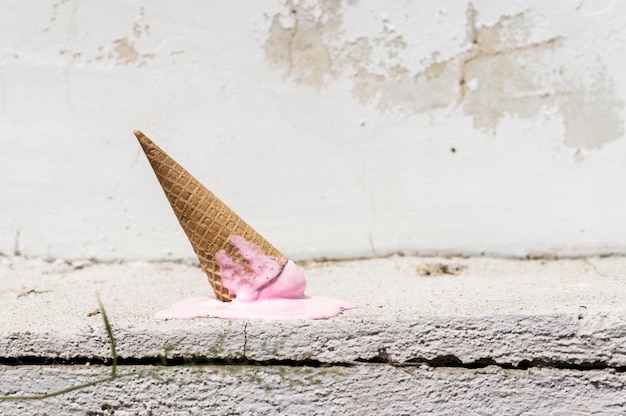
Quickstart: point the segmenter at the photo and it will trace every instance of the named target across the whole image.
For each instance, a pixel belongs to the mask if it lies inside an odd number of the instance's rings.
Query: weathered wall
[[[289,255],[299,258],[373,255],[399,251],[511,254],[552,253],[565,254],[626,252],[626,141],[624,135],[626,4],[619,2],[524,2],[513,4],[487,0],[443,6],[436,2],[354,1],[282,2],[201,2],[60,0],[56,1],[0,3],[0,190],[0,253],[50,257],[143,258],[174,258],[194,256],[131,132],[140,128]]]

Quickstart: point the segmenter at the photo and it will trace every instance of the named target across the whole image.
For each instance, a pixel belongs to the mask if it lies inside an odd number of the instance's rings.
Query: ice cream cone
[[[258,246],[266,255],[274,257],[284,264],[286,260],[282,254],[196,179],[140,131],[135,129],[134,133],[143,149],[181,226],[185,232],[215,293],[216,299],[227,302],[234,298],[222,284],[220,272],[215,256],[218,251],[222,250],[246,268],[246,262],[229,241],[230,236],[237,235]]]

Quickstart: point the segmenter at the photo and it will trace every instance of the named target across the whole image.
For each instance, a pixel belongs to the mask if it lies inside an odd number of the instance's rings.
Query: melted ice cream
[[[168,309],[159,312],[154,316],[157,320],[180,319],[190,319],[204,317],[211,317],[229,319],[282,320],[324,319],[336,316],[344,310],[357,308],[348,302],[331,298],[305,296],[306,281],[301,271],[293,261],[266,256],[259,247],[239,236],[233,235],[229,240],[244,260],[243,264],[233,259],[223,250],[219,251],[215,257],[220,270],[222,283],[236,298],[231,302],[222,302],[213,298],[203,297],[187,299],[176,303]]]

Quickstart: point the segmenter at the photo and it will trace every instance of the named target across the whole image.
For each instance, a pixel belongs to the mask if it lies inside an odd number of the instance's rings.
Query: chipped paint
[[[139,54],[132,44],[128,39],[124,38],[122,39],[114,40],[115,47],[114,50],[117,56],[116,57],[119,62],[126,65],[134,63],[138,60]]]
[[[296,3],[291,0],[287,0],[288,13],[276,15],[271,24],[270,35],[265,48],[268,60],[283,69],[287,76],[302,84],[320,88],[328,77],[333,74],[333,57],[330,49],[327,45],[329,41],[328,37],[334,35],[339,29],[341,24],[340,3],[332,0],[323,0],[313,6],[306,5],[302,2]]]
[[[140,54],[135,47],[132,41],[127,38],[123,38],[114,41],[113,43],[115,46],[113,50],[115,54],[115,58],[118,64],[126,65],[137,64],[138,66],[142,66],[146,64],[148,59],[153,59],[155,55],[151,54]]]
[[[135,38],[140,38],[143,34],[150,35],[150,28],[149,24],[145,23],[145,11],[144,7],[140,7],[138,15],[133,23],[132,32]]]
[[[271,65],[282,69],[285,77],[299,84],[320,88],[345,76],[351,81],[353,97],[363,105],[374,105],[382,113],[393,111],[412,115],[443,109],[458,109],[471,118],[476,129],[495,134],[499,123],[505,118],[533,118],[555,112],[562,121],[565,146],[587,149],[601,148],[605,143],[621,138],[624,134],[623,122],[620,116],[624,104],[613,88],[613,82],[601,61],[587,66],[582,73],[567,56],[567,39],[557,36],[534,42],[534,20],[531,12],[503,15],[492,25],[477,25],[478,11],[470,4],[467,9],[465,47],[458,53],[442,61],[436,52],[422,60],[428,62],[419,70],[410,70],[417,62],[407,60],[406,56],[416,59],[410,54],[401,54],[412,47],[385,17],[377,34],[349,39],[343,24],[344,16],[353,4],[344,5],[339,2],[323,2],[316,4],[288,0],[285,5],[286,10],[272,17],[268,39],[265,46],[266,58]]]
[[[78,41],[77,26],[75,15],[81,3],[74,0],[62,0],[52,6],[52,16],[50,20],[50,26],[44,28],[43,32],[48,32],[53,25],[62,25],[58,21],[59,7],[67,3],[72,3],[71,18],[67,23],[68,39],[64,48],[59,50],[59,54],[69,57],[69,64],[76,64],[111,63],[115,65],[143,67],[156,57],[154,52],[145,52],[145,50],[154,50],[154,47],[150,46],[150,26],[146,21],[146,13],[144,7],[139,7],[130,27],[118,33],[118,37],[107,43],[94,48],[82,48],[76,45]],[[88,36],[88,31],[84,31],[83,37]],[[169,53],[174,56],[177,53]]]
[[[472,46],[467,52],[456,57],[454,64],[461,65],[460,94],[459,100],[466,114],[473,117],[475,127],[494,132],[501,119],[508,116],[524,118],[538,117],[546,106],[554,108],[562,117],[564,129],[564,143],[571,147],[588,149],[599,148],[604,144],[622,137],[624,132],[619,112],[623,107],[623,102],[610,87],[612,81],[607,77],[605,69],[601,64],[590,68],[588,73],[575,73],[562,55],[565,40],[557,37],[534,43],[526,41],[532,30],[531,20],[525,12],[511,16],[503,16],[495,25],[481,27],[476,24],[476,10],[470,6],[468,12],[469,41]]]

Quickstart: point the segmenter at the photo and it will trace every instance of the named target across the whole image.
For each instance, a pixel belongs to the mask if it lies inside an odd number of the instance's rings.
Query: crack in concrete
[[[125,366],[162,366],[166,367],[189,366],[241,366],[245,365],[254,366],[275,366],[298,367],[352,367],[356,363],[338,362],[324,362],[313,359],[296,360],[287,359],[254,360],[243,357],[235,358],[219,358],[191,355],[193,356],[176,356],[172,357],[156,356],[138,358],[132,357],[118,357],[117,364],[118,369]],[[95,365],[112,366],[112,359],[101,357],[76,356],[68,358],[37,356],[22,356],[18,357],[0,357],[0,366],[9,366],[13,367],[22,366],[91,366]]]
[[[618,373],[626,373],[626,365],[613,365],[603,361],[594,361],[572,362],[537,358],[521,360],[518,364],[497,361],[489,357],[485,357],[469,362],[464,362],[454,355],[443,355],[432,358],[416,357],[403,362],[394,362],[391,357],[380,354],[369,358],[358,358],[353,361],[326,362],[313,359],[296,360],[286,359],[255,360],[246,358],[217,358],[202,356],[182,356],[166,358],[162,356],[136,358],[130,357],[118,357],[117,366],[163,366],[167,367],[188,366],[256,366],[311,367],[353,367],[361,365],[387,365],[399,368],[424,366],[434,368],[454,368],[472,370],[486,368],[491,366],[512,370],[529,370],[535,368],[543,368],[559,370],[591,371],[606,370]],[[113,363],[110,358],[78,356],[69,358],[27,356],[19,357],[0,357],[0,366],[81,366],[100,365],[109,366]]]
[[[246,360],[247,358],[247,342],[248,340],[247,335],[247,331],[248,323],[247,321],[244,325],[243,332],[244,337],[243,352],[243,356]]]
[[[516,364],[503,362],[499,362],[492,358],[488,357],[484,357],[474,361],[468,362],[464,362],[454,355],[443,355],[432,358],[416,357],[400,363],[394,362],[391,357],[381,357],[380,354],[369,359],[357,359],[356,362],[371,364],[388,364],[398,367],[427,366],[434,368],[446,368],[479,369],[493,366],[505,369],[524,370],[528,370],[532,368],[545,368],[561,370],[575,370],[580,371],[603,370],[610,370],[620,373],[626,372],[626,366],[612,365],[603,361],[594,361],[572,362],[537,358],[529,360],[525,359]]]
[[[611,274],[609,274],[602,272],[598,269],[597,265],[592,262],[591,262],[589,258],[583,258],[582,260],[588,265],[589,265],[592,270],[599,276],[606,278],[614,278],[615,276]]]

